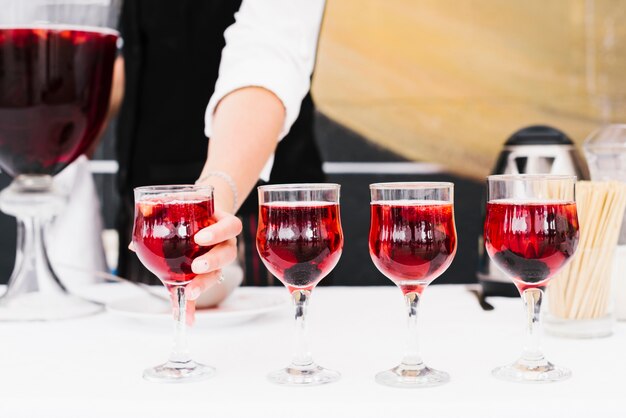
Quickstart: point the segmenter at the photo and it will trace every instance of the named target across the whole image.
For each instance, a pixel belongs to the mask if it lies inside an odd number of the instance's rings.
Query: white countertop
[[[236,326],[192,329],[189,342],[195,359],[217,367],[217,374],[210,380],[187,384],[155,384],[142,380],[142,370],[166,360],[172,336],[170,324],[147,324],[106,313],[87,318],[49,323],[0,323],[0,418],[32,417],[223,417],[481,417],[552,417],[626,417],[626,323],[617,323],[613,337],[594,340],[570,340],[544,336],[543,344],[549,360],[572,369],[573,377],[566,382],[534,385],[503,382],[490,377],[490,369],[514,360],[521,351],[524,313],[519,299],[491,298],[495,311],[482,312],[475,298],[462,286],[431,286],[425,293],[420,312],[421,350],[427,365],[449,372],[452,382],[440,387],[421,389],[393,389],[374,383],[374,374],[399,363],[404,345],[405,313],[401,293],[394,287],[317,288],[312,295],[308,321],[313,356],[319,364],[342,372],[340,382],[322,386],[301,388],[279,387],[266,381],[267,372],[287,365],[291,356],[292,316],[289,308]],[[137,291],[125,285],[100,285],[97,297],[109,301]],[[264,288],[259,291],[288,295],[284,288]]]

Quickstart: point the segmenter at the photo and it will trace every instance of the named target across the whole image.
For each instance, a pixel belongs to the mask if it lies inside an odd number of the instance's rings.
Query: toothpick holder
[[[614,181],[584,181],[577,184],[576,193],[580,230],[579,244],[575,254],[569,263],[551,282],[548,288],[548,313],[545,319],[545,330],[551,334],[562,337],[581,338],[593,338],[611,336],[614,323],[612,289],[612,282],[614,270],[614,262],[622,218],[626,204],[626,184]]]

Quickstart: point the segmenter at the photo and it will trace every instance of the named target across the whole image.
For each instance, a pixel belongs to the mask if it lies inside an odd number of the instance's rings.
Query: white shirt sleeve
[[[249,86],[262,87],[272,92],[281,100],[286,112],[285,124],[278,140],[282,139],[289,131],[299,114],[301,103],[310,88],[310,79],[315,62],[318,37],[325,4],[325,0],[243,0],[240,10],[235,15],[236,21],[224,33],[226,44],[222,52],[218,78],[213,95],[210,100],[205,113],[205,135],[211,137],[214,112],[220,100],[232,91]],[[268,179],[273,163],[273,155],[268,161],[260,176],[264,180]]]

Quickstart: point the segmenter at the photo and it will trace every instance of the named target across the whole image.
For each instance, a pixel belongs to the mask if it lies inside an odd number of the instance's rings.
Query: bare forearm
[[[235,181],[240,204],[253,189],[265,164],[274,151],[285,120],[285,110],[280,100],[268,90],[257,87],[247,87],[233,92],[223,98],[216,109],[213,121],[213,135],[210,139],[207,160],[201,177],[210,172],[225,172]],[[215,204],[225,211],[232,211],[234,198],[231,187],[226,180],[216,176],[211,176],[202,181],[215,186]]]
[[[125,62],[123,56],[118,56],[115,62],[113,75],[112,86],[108,115],[108,119],[115,117],[119,111],[123,100],[125,87]]]
[[[124,64],[124,60],[122,56],[119,56],[114,63],[112,84],[111,89],[109,105],[104,123],[96,139],[85,153],[90,158],[92,158],[95,151],[100,142],[105,131],[111,121],[117,116],[123,100],[125,85]]]

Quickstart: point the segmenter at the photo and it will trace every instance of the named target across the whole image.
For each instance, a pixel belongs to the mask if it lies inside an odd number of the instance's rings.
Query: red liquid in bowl
[[[425,286],[445,271],[452,262],[457,246],[452,203],[425,202],[383,202],[371,204],[371,223],[369,239],[370,255],[377,268],[387,277],[400,287],[405,294],[411,292],[421,292]]]
[[[165,283],[181,285],[189,282],[196,276],[191,269],[193,259],[209,251],[210,247],[197,245],[193,238],[199,230],[213,224],[214,207],[213,200],[205,196],[186,195],[184,201],[176,195],[146,198],[136,203],[136,211],[133,235],[133,240],[136,253],[143,265]]]
[[[488,253],[496,265],[507,273],[521,290],[536,287],[545,287],[549,279],[560,270],[574,253],[579,240],[577,211],[575,203],[527,203],[521,204],[503,201],[488,202],[484,228],[485,245]]]
[[[314,202],[275,202],[260,205],[259,227],[257,234],[257,249],[268,270],[283,282],[291,292],[296,289],[310,290],[335,267],[341,255],[343,244],[343,236],[340,223],[339,205],[334,203]]]
[[[101,129],[107,114],[118,35],[112,31],[81,30],[58,27],[40,28],[0,28],[0,166],[12,176],[23,174],[57,174],[86,150],[92,143]]]

